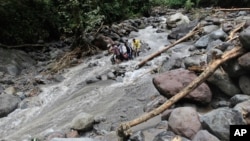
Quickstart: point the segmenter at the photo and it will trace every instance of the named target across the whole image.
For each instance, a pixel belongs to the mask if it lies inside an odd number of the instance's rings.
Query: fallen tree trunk
[[[216,9],[213,11],[226,11],[224,12],[230,11],[228,12],[233,11],[249,11],[250,9],[250,8],[232,8],[230,9],[222,8],[220,9]]]
[[[187,39],[191,37],[200,31],[198,30],[197,30],[200,26],[200,24],[197,25],[197,26],[193,28],[190,32],[183,37],[176,41],[172,44],[171,44],[156,52],[152,54],[148,57],[140,62],[137,66],[137,68],[138,68],[142,67],[145,63],[153,59],[153,58],[158,56],[163,52],[171,48]]]
[[[239,47],[234,47],[233,49],[229,51],[224,53],[220,58],[217,58],[211,62],[210,63],[206,69],[194,80],[187,86],[184,89],[168,100],[163,104],[159,107],[155,109],[150,112],[143,115],[131,121],[125,122],[127,123],[122,123],[119,127],[117,131],[119,138],[120,136],[120,141],[124,141],[130,136],[132,132],[130,129],[130,128],[148,120],[153,117],[160,114],[171,106],[176,102],[182,98],[187,95],[191,92],[201,84],[209,77],[214,73],[214,72],[220,65],[228,60],[236,57],[243,54],[245,51],[243,48],[238,46]]]
[[[27,47],[43,47],[46,45],[44,44],[29,44],[15,45],[9,45],[1,44],[0,42],[0,47],[10,49],[22,48]]]

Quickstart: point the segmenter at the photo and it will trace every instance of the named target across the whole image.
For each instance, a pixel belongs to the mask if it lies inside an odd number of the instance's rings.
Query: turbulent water
[[[6,117],[0,119],[0,138],[8,140],[22,140],[29,139],[36,136],[42,136],[51,131],[64,130],[69,129],[72,119],[82,112],[90,113],[96,116],[107,116],[107,120],[119,122],[129,120],[127,119],[116,119],[116,114],[111,112],[117,112],[122,110],[131,111],[124,114],[130,114],[130,118],[136,117],[138,113],[143,113],[142,108],[146,101],[143,102],[133,101],[135,98],[140,99],[140,96],[150,96],[157,92],[151,84],[152,77],[142,74],[147,74],[148,71],[152,69],[152,66],[148,66],[137,70],[134,69],[137,63],[144,57],[158,50],[168,44],[167,33],[156,33],[156,29],[149,27],[143,29],[138,32],[132,32],[130,36],[130,40],[135,37],[148,44],[151,49],[144,53],[139,57],[134,60],[119,64],[126,66],[128,71],[126,72],[125,76],[121,82],[112,80],[102,81],[88,85],[85,83],[86,79],[92,78],[107,71],[110,71],[113,67],[109,60],[111,56],[105,56],[99,59],[95,56],[85,59],[83,63],[75,67],[66,70],[64,74],[65,80],[61,83],[46,86],[44,85],[40,86],[43,92],[39,96],[30,98],[30,102],[37,106],[29,107],[25,109],[17,109]],[[89,63],[97,63],[98,65],[94,67],[88,67]],[[130,104],[126,104],[126,102],[130,102]],[[152,64],[157,63],[157,60]]]

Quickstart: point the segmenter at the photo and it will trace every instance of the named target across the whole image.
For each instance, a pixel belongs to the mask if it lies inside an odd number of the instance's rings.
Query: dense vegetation
[[[184,7],[188,9],[195,7],[208,6],[235,7],[249,7],[248,0],[213,0],[209,1],[205,0],[66,0],[68,1],[62,0],[0,0],[0,43],[10,45],[26,43],[35,43],[40,39],[47,41],[56,40],[63,34],[68,35],[74,35],[79,36],[84,33],[88,32],[102,24],[107,24],[140,15],[147,16],[152,6],[165,5],[174,8]]]

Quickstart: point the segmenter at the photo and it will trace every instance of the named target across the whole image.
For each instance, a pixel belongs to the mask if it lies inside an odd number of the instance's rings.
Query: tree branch
[[[190,32],[183,37],[176,41],[172,44],[171,44],[156,52],[152,54],[145,59],[140,62],[137,66],[137,68],[138,68],[142,67],[145,63],[153,59],[153,58],[158,56],[163,52],[171,48],[187,39],[191,37],[197,33],[201,31],[197,30],[200,28],[200,24],[197,25],[197,26],[193,28]]]
[[[29,44],[15,45],[9,45],[1,44],[0,42],[0,47],[10,49],[22,48],[27,47],[43,47],[46,45],[44,44]]]

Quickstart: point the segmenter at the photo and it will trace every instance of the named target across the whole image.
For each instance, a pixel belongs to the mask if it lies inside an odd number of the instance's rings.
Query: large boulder
[[[250,50],[250,27],[248,27],[248,28],[242,31],[239,36],[240,41],[242,45],[245,49]]]
[[[234,59],[230,60],[223,64],[223,69],[227,72],[230,77],[235,78],[239,78],[240,76],[248,73],[247,70],[242,67],[239,63],[238,59]]]
[[[18,50],[5,49],[1,48],[0,49],[0,72],[3,72],[12,75],[16,76],[16,75],[20,74],[20,73],[23,69],[28,68],[34,65],[35,65],[36,62],[26,53],[22,51]]]
[[[238,58],[239,65],[243,67],[245,69],[250,70],[250,52],[247,53]]]
[[[173,110],[169,118],[169,127],[177,134],[186,137],[190,139],[192,139],[197,132],[201,129],[201,125],[198,114],[194,108],[190,107],[180,107],[182,108],[177,108]]]
[[[209,82],[221,90],[221,91],[230,96],[234,96],[235,94],[239,94],[241,92],[237,85],[236,85],[226,72],[221,70],[222,69],[217,69],[212,76],[211,76],[206,80]]]
[[[82,113],[78,115],[78,116],[73,119],[71,127],[76,130],[87,130],[93,126],[94,120],[94,116],[90,114],[86,113]]]
[[[245,101],[250,100],[250,96],[248,95],[238,94],[230,98],[230,106],[232,107],[240,103]]]
[[[160,94],[169,98],[173,96],[179,92],[180,91],[197,77],[194,72],[189,71],[181,68],[182,69],[177,69],[169,71],[166,72],[158,75],[153,78],[153,83],[156,88],[160,93]],[[184,97],[186,99],[198,102],[202,104],[207,104],[211,101],[212,95],[211,91],[207,84],[203,83],[201,85],[191,92],[191,93]]]
[[[108,46],[108,44],[112,44],[115,42],[110,38],[108,37],[101,34],[97,36],[96,37],[92,42],[92,44],[103,50],[109,49],[107,48]]]
[[[167,23],[170,24],[180,25],[183,24],[189,24],[190,21],[189,18],[181,13],[176,13],[172,15],[168,18],[168,19]]]
[[[240,114],[241,112],[241,114],[244,119],[245,123],[249,125],[250,123],[250,100],[246,100],[246,101],[240,103],[236,105],[233,109],[239,112]]]
[[[173,29],[171,33],[169,34],[168,35],[168,39],[179,39],[183,37],[189,32],[197,25],[198,21],[196,20],[192,21],[191,20],[190,24],[184,24],[180,25]]]
[[[242,75],[241,77],[240,75],[239,82],[239,86],[243,93],[249,95],[250,95],[250,76],[246,75]]]
[[[171,141],[169,140],[175,141],[173,140],[182,141],[190,141],[190,140],[184,137],[178,136],[180,135],[175,135],[173,132],[169,131],[165,131],[160,133],[152,140],[155,141]]]
[[[230,126],[231,125],[243,125],[245,124],[244,120],[242,116],[238,111],[230,109],[231,108],[221,108],[214,110],[201,116],[202,127],[207,130],[211,133],[217,137],[221,140],[229,140]]]
[[[22,100],[18,97],[13,95],[6,94],[2,94],[1,96],[0,94],[0,118],[3,117],[7,116],[10,113],[15,110],[18,106],[18,103]]]
[[[192,140],[193,141],[221,141],[219,139],[210,133],[206,130],[200,130],[194,137]]]

